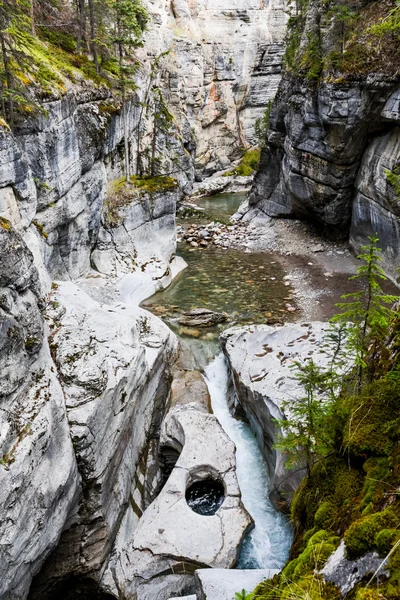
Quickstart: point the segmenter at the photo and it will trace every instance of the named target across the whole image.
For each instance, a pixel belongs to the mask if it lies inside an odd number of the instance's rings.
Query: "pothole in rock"
[[[194,512],[204,516],[211,516],[215,514],[222,504],[225,498],[225,492],[223,483],[221,481],[211,478],[195,482],[190,485],[186,491],[185,497],[188,505]]]

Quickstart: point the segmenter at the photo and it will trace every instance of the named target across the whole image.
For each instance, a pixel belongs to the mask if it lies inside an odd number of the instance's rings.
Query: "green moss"
[[[259,584],[254,593],[254,600],[340,600],[340,591],[332,584],[325,581],[321,576],[314,574],[309,574],[294,582],[282,576],[276,576],[271,580]]]
[[[321,529],[333,529],[337,520],[337,507],[330,501],[325,501],[320,504],[318,509],[315,514],[314,520],[315,526]]]
[[[166,176],[135,176],[137,175],[131,177],[131,181],[135,186],[141,190],[151,193],[164,192],[175,190],[178,186],[178,182],[174,178]]]
[[[37,229],[44,238],[46,239],[50,236],[48,234],[44,229],[44,225],[39,223],[39,222],[35,220],[31,222]]]
[[[347,408],[348,415],[343,432],[344,444],[351,453],[358,456],[375,455],[384,455],[388,453],[397,437],[400,421],[397,413],[400,395],[400,382],[383,378],[369,385],[364,387],[360,395],[348,398],[345,403]]]
[[[379,591],[369,588],[362,588],[357,591],[355,598],[355,600],[383,600],[383,596],[379,593]]]
[[[243,156],[240,163],[236,168],[231,171],[224,173],[223,176],[249,176],[253,175],[258,168],[260,160],[261,152],[261,148],[255,148],[257,149],[247,150]]]
[[[389,553],[392,548],[396,542],[400,539],[400,531],[397,529],[383,529],[377,533],[375,537],[374,544],[378,550],[379,553],[383,556]]]
[[[7,219],[3,217],[0,217],[0,227],[5,230],[10,232],[11,230],[12,232],[12,227],[11,222]]]
[[[349,558],[354,559],[363,555],[375,547],[375,541],[380,531],[389,527],[396,527],[399,522],[399,511],[391,506],[381,512],[372,514],[361,518],[352,523],[346,531],[344,535],[344,540]]]

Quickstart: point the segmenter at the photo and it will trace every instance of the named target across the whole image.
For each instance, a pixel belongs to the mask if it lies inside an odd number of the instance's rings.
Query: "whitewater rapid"
[[[238,563],[237,568],[244,569],[268,568],[273,569],[281,569],[287,560],[292,539],[292,534],[288,519],[273,506],[269,497],[269,479],[267,467],[255,437],[248,424],[233,417],[230,412],[227,399],[228,385],[228,368],[222,352],[205,368],[205,377],[210,393],[213,411],[224,430],[234,443],[236,448],[237,475],[244,505],[254,520],[255,527],[244,541]]]

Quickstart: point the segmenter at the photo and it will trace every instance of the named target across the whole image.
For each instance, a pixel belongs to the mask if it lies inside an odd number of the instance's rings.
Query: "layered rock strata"
[[[400,100],[397,49],[392,59],[390,52],[394,37],[379,41],[368,39],[369,27],[384,18],[386,13],[378,14],[381,9],[367,0],[349,2],[348,10],[356,13],[361,24],[354,26],[356,32],[347,44],[342,41],[343,30],[326,3],[316,0],[311,0],[306,4],[301,26],[297,25],[298,46],[296,64],[290,66],[284,75],[271,110],[266,146],[262,153],[260,168],[251,193],[249,202],[250,214],[257,216],[263,213],[271,217],[294,217],[314,221],[328,236],[350,240],[350,244],[357,254],[370,235],[378,234],[383,252],[384,267],[393,280],[397,279],[396,266],[399,260],[399,240],[400,204],[397,186],[393,184],[389,173],[396,174],[399,162],[399,104]],[[351,62],[365,51],[374,61],[369,69],[367,59],[354,70]],[[318,56],[321,60],[318,73],[313,73],[311,62],[315,66]],[[341,57],[343,67],[334,67],[334,56]],[[312,40],[317,40],[319,54],[313,53]]]
[[[153,0],[150,4],[156,26],[149,34],[144,51],[147,60],[151,60],[154,50],[169,49],[170,53],[166,60],[169,75],[170,107],[180,124],[193,130],[196,142],[195,163],[198,177],[202,178],[222,169],[226,169],[241,155],[240,148],[255,142],[254,127],[255,120],[263,115],[268,101],[275,95],[280,79],[286,19],[285,0],[236,0],[228,5],[220,0]]]

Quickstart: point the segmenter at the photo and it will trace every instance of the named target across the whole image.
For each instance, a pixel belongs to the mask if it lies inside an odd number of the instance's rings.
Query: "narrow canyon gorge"
[[[0,5],[0,383],[0,600],[237,600],[394,600],[400,597],[400,435],[400,325],[398,292],[400,253],[400,6],[393,0],[113,0],[106,5],[92,0],[19,2],[7,0]]]

